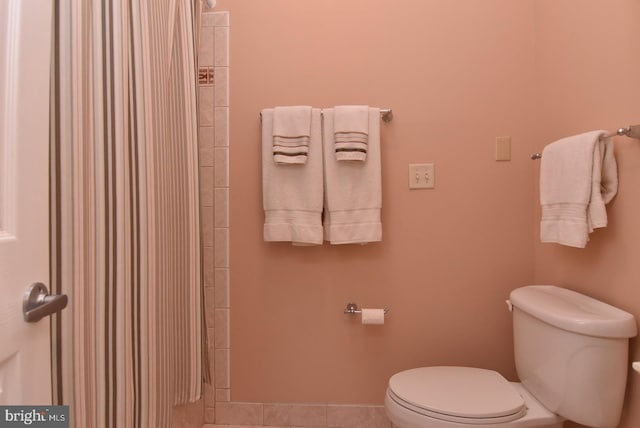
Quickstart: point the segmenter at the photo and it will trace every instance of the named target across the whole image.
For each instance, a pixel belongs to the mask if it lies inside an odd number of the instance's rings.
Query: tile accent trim
[[[216,82],[214,81],[215,73],[215,67],[208,67],[200,66],[198,70],[199,70],[198,79],[198,83],[201,85],[212,85]]]
[[[216,424],[220,425],[261,427],[263,426],[304,428],[302,427],[331,428],[391,428],[392,424],[386,416],[384,406],[364,405],[301,404],[248,403],[244,402],[220,402],[216,404]]]
[[[213,377],[212,384],[204,386],[204,419],[206,423],[214,423],[219,418],[233,418],[238,414],[245,414],[251,406],[243,405],[225,407],[223,403],[229,403],[231,398],[229,373],[230,347],[229,327],[230,315],[229,292],[229,191],[228,168],[229,144],[229,83],[229,11],[202,13],[198,72],[199,94],[199,137],[201,183],[201,203],[203,239],[203,252],[205,260],[205,317],[209,350],[209,367]]]

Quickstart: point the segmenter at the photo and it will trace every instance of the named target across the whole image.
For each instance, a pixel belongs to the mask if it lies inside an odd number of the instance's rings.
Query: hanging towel
[[[600,139],[607,131],[593,131],[559,140],[546,146],[542,152],[540,178],[540,200],[542,208],[541,228],[540,233],[542,242],[550,242],[584,249],[589,239],[588,235],[596,228],[607,227],[607,214],[604,205],[612,200],[617,191],[617,168],[611,138]]]
[[[369,108],[368,129],[368,154],[366,162],[345,162],[336,160],[334,145],[334,109],[323,109],[323,138],[325,170],[325,190],[324,235],[326,240],[333,244],[364,243],[382,241],[382,230],[380,214],[382,197],[381,187],[380,124],[380,110],[376,108]]]
[[[302,164],[306,163],[308,154],[311,128],[311,118],[312,108],[309,106],[286,106],[282,107],[275,107],[274,111],[273,128],[273,159],[276,163],[283,164]]]
[[[334,141],[335,156],[337,160],[365,161],[367,157],[369,134],[369,107],[357,105],[353,106],[336,106],[334,109],[334,128],[333,130],[335,142]],[[380,122],[378,118],[375,122]]]
[[[263,186],[263,205],[265,213],[265,220],[263,233],[265,241],[289,241],[298,245],[320,245],[323,241],[323,231],[321,217],[323,206],[323,165],[320,109],[313,109],[311,115],[310,139],[307,164],[289,165],[274,163],[272,152],[274,109],[264,109],[262,113],[262,164]]]

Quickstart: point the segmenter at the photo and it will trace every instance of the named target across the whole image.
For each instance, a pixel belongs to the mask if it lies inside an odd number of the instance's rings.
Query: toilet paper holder
[[[362,310],[358,308],[357,304],[352,302],[349,302],[344,310],[344,314],[361,314]],[[386,308],[382,309],[384,310],[385,316],[389,311],[390,310]]]

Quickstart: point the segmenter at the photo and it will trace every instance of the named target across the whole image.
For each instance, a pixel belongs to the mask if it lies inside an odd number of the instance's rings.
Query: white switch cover
[[[426,163],[424,164],[409,164],[409,189],[431,188],[435,188],[435,178],[434,163]]]

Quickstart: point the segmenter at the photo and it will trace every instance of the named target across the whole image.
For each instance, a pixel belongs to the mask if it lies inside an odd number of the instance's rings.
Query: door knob
[[[47,316],[63,309],[67,306],[68,298],[66,294],[54,295],[50,295],[46,286],[43,283],[37,282],[32,284],[27,290],[23,300],[23,314],[26,322],[36,322],[45,316]]]

